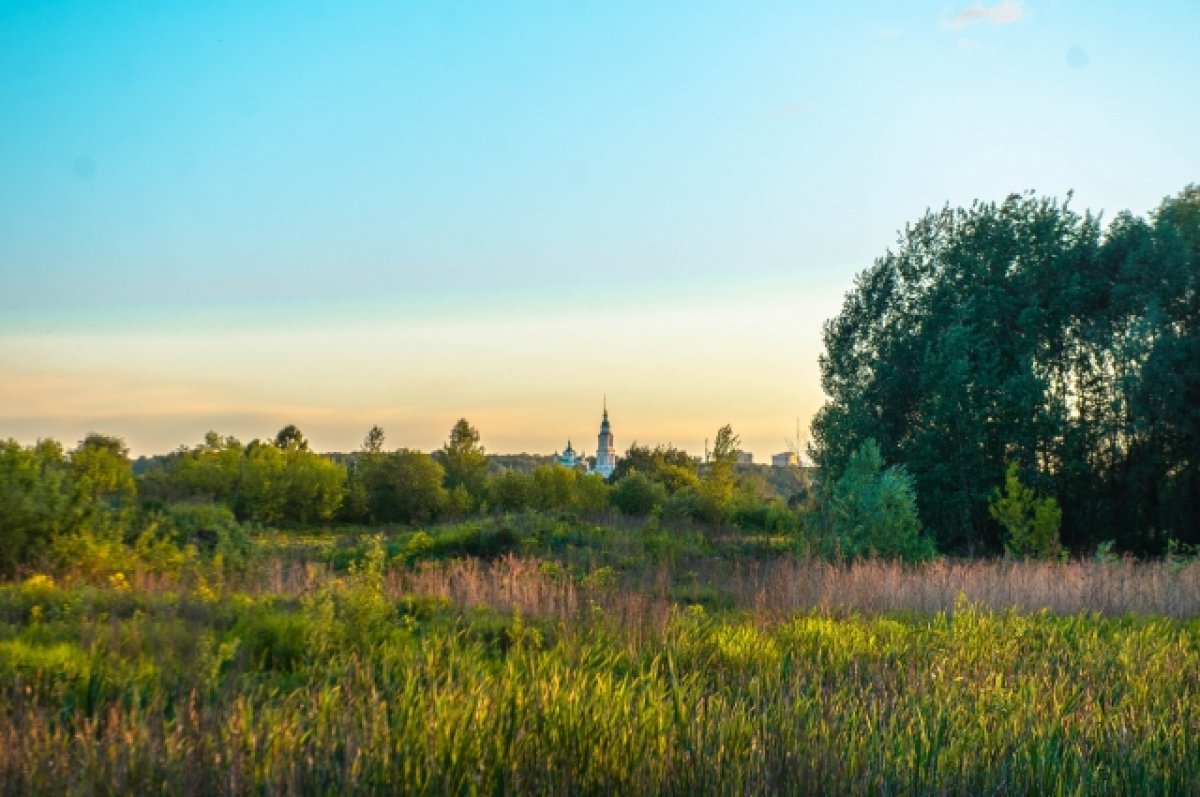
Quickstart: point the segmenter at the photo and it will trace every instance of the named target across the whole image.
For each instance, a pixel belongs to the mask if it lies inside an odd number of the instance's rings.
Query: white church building
[[[588,472],[597,474],[604,478],[609,478],[615,469],[616,465],[616,458],[614,438],[612,433],[605,400],[602,419],[598,436],[597,450],[594,463],[589,467]],[[582,455],[575,451],[569,439],[566,447],[561,454],[555,453],[555,461],[565,467],[574,468],[587,461]]]

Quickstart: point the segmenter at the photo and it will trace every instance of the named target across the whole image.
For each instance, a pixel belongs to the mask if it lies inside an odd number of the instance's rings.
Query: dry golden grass
[[[971,604],[995,610],[1042,611],[1063,615],[1093,612],[1108,616],[1139,614],[1183,618],[1200,616],[1200,561],[1184,565],[1126,560],[1110,563],[1087,561],[1056,563],[1001,560],[942,561],[918,565],[872,560],[837,565],[813,559],[787,558],[771,562],[731,565],[718,561],[694,574],[694,581],[719,593],[734,607],[776,615],[805,611],[879,613],[902,612],[929,613],[952,610],[963,596]],[[569,617],[593,604],[618,613],[624,626],[639,618],[664,617],[674,600],[671,585],[676,576],[663,567],[628,575],[611,587],[590,587],[558,574],[540,560],[510,556],[490,562],[462,560],[410,570],[394,569],[388,575],[389,593],[438,597],[461,606],[484,606],[542,617]]]
[[[1092,612],[1107,616],[1138,614],[1184,618],[1200,616],[1200,560],[1182,563],[1125,559],[1114,562],[1080,560],[1063,563],[1007,560],[944,560],[916,565],[880,560],[834,563],[799,557],[735,563],[714,559],[681,572],[664,566],[646,567],[597,583],[541,558],[510,555],[488,561],[472,558],[390,567],[386,575],[386,593],[392,598],[407,595],[441,599],[462,607],[486,607],[544,618],[568,618],[596,606],[621,613],[623,621],[645,615],[662,616],[673,603],[685,602],[674,588],[683,579],[720,597],[720,605],[778,615],[803,611],[879,613],[952,611],[962,596],[972,604],[994,610],[1042,611],[1065,615]],[[327,564],[273,559],[251,575],[229,579],[225,586],[249,595],[304,597],[335,576]],[[150,594],[177,589],[177,579],[138,570],[129,576],[134,590]]]

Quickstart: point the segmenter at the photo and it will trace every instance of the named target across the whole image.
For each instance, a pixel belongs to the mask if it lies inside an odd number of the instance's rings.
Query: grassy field
[[[915,568],[873,561],[838,566],[788,554],[736,557],[721,539],[683,541],[671,552],[641,530],[582,526],[559,529],[569,542],[528,546],[519,533],[499,546],[464,527],[372,537],[301,535],[263,537],[261,556],[238,573],[219,562],[193,561],[173,569],[33,574],[0,586],[0,791],[16,794],[290,794],[294,793],[555,794],[1192,794],[1200,792],[1200,582],[1200,565],[1184,562],[936,563]],[[477,545],[483,557],[461,556],[462,545]]]

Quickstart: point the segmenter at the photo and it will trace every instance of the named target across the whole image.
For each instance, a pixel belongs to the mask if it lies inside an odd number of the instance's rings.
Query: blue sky
[[[389,430],[389,445],[436,447],[460,414],[475,422],[493,451],[549,451],[594,436],[601,396],[608,393],[618,441],[671,442],[698,451],[719,425],[730,422],[761,460],[819,407],[820,328],[854,278],[928,207],[996,199],[1025,188],[1060,196],[1074,189],[1076,208],[1144,213],[1200,175],[1200,4],[1004,1],[975,3],[106,3],[0,3],[0,396],[0,437],[78,439],[91,428],[121,435],[144,454],[198,441],[208,428],[249,438],[296,421],[319,448],[351,450],[373,422]]]

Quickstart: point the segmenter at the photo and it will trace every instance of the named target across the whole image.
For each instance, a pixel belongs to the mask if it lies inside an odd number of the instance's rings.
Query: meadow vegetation
[[[257,532],[242,556],[216,552],[99,563],[25,576],[0,586],[0,782],[6,792],[51,794],[428,793],[684,794],[713,793],[980,794],[1180,794],[1200,786],[1200,623],[1200,564],[1191,561],[949,562],[916,565],[876,559],[837,563],[747,547],[705,529],[682,534],[666,549],[644,525],[527,515],[385,533]]]
[[[17,794],[534,793],[561,794],[1200,794],[1200,530],[1196,347],[1200,338],[1200,189],[1188,188],[1145,221],[1122,215],[1104,234],[1097,220],[1029,196],[926,217],[861,279],[827,329],[823,376],[831,399],[813,424],[816,470],[739,467],[737,436],[725,425],[703,461],[670,446],[630,445],[610,479],[534,457],[486,455],[478,429],[461,419],[437,452],[389,447],[379,426],[350,454],[317,454],[294,425],[248,443],[212,431],[198,444],[134,463],[121,438],[92,433],[70,450],[54,440],[0,442],[0,792]]]

